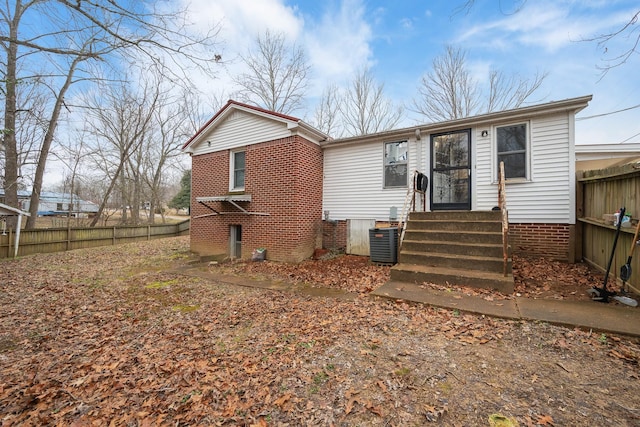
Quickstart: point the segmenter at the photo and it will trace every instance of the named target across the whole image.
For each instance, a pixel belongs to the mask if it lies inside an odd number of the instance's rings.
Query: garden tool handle
[[[635,248],[638,244],[638,237],[640,233],[640,218],[636,227],[634,236],[632,240],[631,247],[629,254],[630,259],[633,255]]]

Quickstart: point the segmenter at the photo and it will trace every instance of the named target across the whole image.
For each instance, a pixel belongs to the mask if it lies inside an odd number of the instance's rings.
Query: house
[[[182,147],[192,158],[192,206],[191,249],[204,256],[249,258],[256,248],[266,248],[269,260],[299,261],[310,256],[316,248],[335,246],[347,248],[362,232],[363,225],[397,221],[405,207],[414,170],[429,178],[424,200],[415,203],[417,208],[428,211],[490,211],[497,205],[499,162],[504,161],[506,176],[506,201],[509,214],[510,241],[514,251],[572,261],[576,219],[575,192],[575,114],[587,106],[592,96],[585,96],[443,122],[417,126],[350,138],[332,139],[297,118],[230,101]]]
[[[76,194],[43,191],[40,195],[40,199],[37,212],[38,216],[67,215],[70,211],[69,207],[72,206],[71,210],[71,214],[77,217],[94,215],[98,210],[98,205],[90,201],[81,200]],[[27,191],[18,191],[18,201],[22,210],[29,211],[30,204],[31,192]],[[4,200],[4,191],[0,189],[0,200]]]
[[[266,248],[269,259],[297,262],[311,256],[316,248],[321,246],[323,165],[321,142],[327,140],[328,136],[296,118],[236,102],[231,100],[201,128],[182,148],[192,156],[191,223],[191,250],[197,253],[222,258],[230,257],[249,258],[255,249]]]

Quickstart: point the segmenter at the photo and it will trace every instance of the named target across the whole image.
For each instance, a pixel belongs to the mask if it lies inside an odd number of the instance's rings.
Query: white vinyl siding
[[[201,142],[194,147],[193,155],[196,155],[225,150],[234,149],[261,142],[274,140],[291,136],[291,131],[287,129],[286,123],[275,121],[252,114],[241,111],[235,111],[215,128],[213,132],[202,136]]]
[[[574,168],[570,150],[570,115],[566,113],[550,116],[537,118],[530,120],[530,181],[506,183],[506,200],[510,223],[558,223],[573,224],[575,220],[575,201],[571,185]],[[474,209],[487,210],[497,205],[497,183],[495,179],[497,167],[496,148],[490,135],[481,137],[479,132],[475,132],[476,138],[476,202]]]
[[[323,211],[329,211],[330,219],[339,220],[372,218],[383,221],[388,219],[391,206],[397,207],[398,217],[402,213],[407,187],[387,189],[383,188],[384,155],[384,142],[379,142],[366,143],[331,147],[327,147],[324,151]],[[409,162],[408,168],[409,176],[416,167],[410,160],[416,158],[416,144],[414,140],[408,140]]]

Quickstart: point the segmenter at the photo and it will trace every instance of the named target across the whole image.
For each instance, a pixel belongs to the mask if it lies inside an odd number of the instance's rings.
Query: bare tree
[[[390,129],[397,125],[404,113],[403,107],[397,106],[384,95],[384,85],[376,82],[369,68],[364,68],[355,75],[344,94],[340,106],[341,119],[345,134],[349,136],[356,136],[379,132]]]
[[[69,138],[70,140],[65,144],[61,144],[50,153],[60,162],[64,164],[65,168],[65,174],[62,182],[58,188],[58,191],[69,194],[70,198],[67,215],[67,226],[70,227],[71,221],[71,215],[75,209],[79,206],[76,196],[80,199],[84,198],[85,194],[82,194],[85,187],[82,183],[83,176],[81,172],[85,159],[92,154],[87,147],[85,142],[86,138],[82,132],[79,132]]]
[[[466,54],[462,49],[446,46],[444,55],[434,58],[432,65],[432,70],[422,76],[418,91],[419,97],[413,99],[413,109],[424,116],[429,120],[434,122],[471,116],[480,107],[480,100],[478,86],[471,76],[466,64]]]
[[[112,192],[119,184],[123,206],[123,220],[126,220],[126,205],[138,209],[134,204],[139,196],[130,197],[134,193],[129,191],[131,187],[139,194],[139,177],[136,165],[132,170],[130,161],[144,141],[150,130],[150,126],[157,103],[161,95],[159,87],[144,81],[140,93],[135,93],[127,84],[112,85],[104,88],[100,93],[96,92],[92,98],[87,100],[85,104],[93,106],[87,113],[87,121],[88,132],[92,135],[98,157],[97,162],[98,166],[102,168],[109,182],[96,215],[89,226],[95,226],[106,207]]]
[[[341,95],[339,87],[335,84],[331,84],[324,89],[320,100],[315,109],[312,122],[315,127],[328,135],[331,135],[335,137],[339,136],[341,132],[339,120],[340,111]]]
[[[94,2],[71,0],[15,0],[0,9],[0,43],[4,58],[0,59],[2,91],[5,95],[2,140],[2,148],[4,152],[4,190],[7,204],[18,207],[17,188],[20,164],[16,129],[18,122],[17,86],[25,81],[45,86],[50,93],[46,102],[47,118],[33,178],[33,188],[30,209],[32,214],[27,223],[27,227],[34,226],[47,159],[65,103],[65,97],[73,84],[79,81],[93,80],[97,78],[91,71],[91,64],[109,65],[128,57],[145,58],[163,66],[164,58],[174,62],[185,61],[206,69],[220,59],[213,49],[217,27],[208,35],[192,36],[183,19],[184,11],[178,10],[163,12],[147,2],[132,2],[116,0]],[[53,70],[41,76],[35,67]],[[27,25],[29,30],[20,31]]]
[[[614,31],[597,35],[591,38],[585,38],[584,41],[593,42],[597,42],[598,46],[607,57],[609,54],[609,46],[614,39],[625,39],[629,40],[628,47],[620,52],[615,53],[611,56],[603,60],[604,64],[597,67],[603,72],[603,76],[610,70],[626,63],[633,54],[640,53],[639,49],[640,43],[640,33],[636,24],[637,24],[640,17],[640,10],[636,10],[629,20],[623,25]]]
[[[249,71],[238,76],[235,81],[241,88],[239,95],[243,101],[254,104],[272,111],[288,114],[302,106],[306,89],[308,85],[308,77],[310,70],[304,50],[300,46],[286,44],[284,33],[273,33],[268,30],[263,34],[257,37],[254,49],[249,51],[242,59]]]
[[[164,96],[160,99],[154,113],[151,132],[145,142],[143,149],[142,177],[149,192],[149,213],[148,222],[153,224],[157,207],[164,221],[163,205],[168,201],[164,190],[168,184],[168,178],[172,176],[172,172],[182,173],[182,169],[179,163],[171,161],[181,155],[181,147],[183,142],[197,130],[192,124],[193,117],[197,116],[199,105],[196,98],[187,92],[183,92],[174,97]]]
[[[540,87],[549,73],[536,73],[532,80],[527,79],[517,75],[506,76],[501,71],[491,70],[489,78],[489,88],[488,99],[484,111],[487,112],[500,111],[518,107],[523,105]]]
[[[16,123],[15,132],[17,164],[17,170],[16,187],[23,190],[32,184],[33,172],[38,160],[38,156],[46,127],[46,106],[48,98],[41,85],[26,81],[21,81],[16,86],[16,108],[15,117]],[[0,176],[5,184],[10,184],[4,175],[5,169],[5,150],[0,150]],[[4,103],[0,108],[4,114]]]
[[[536,73],[533,79],[524,78],[518,75],[506,76],[501,71],[491,70],[489,75],[487,93],[483,94],[482,87],[479,82],[472,77],[466,62],[466,51],[450,46],[446,46],[444,54],[435,58],[432,65],[432,70],[423,76],[418,87],[418,97],[413,99],[412,104],[413,110],[433,122],[462,118],[477,114],[520,107],[542,84],[548,73]],[[486,102],[481,101],[486,98]]]

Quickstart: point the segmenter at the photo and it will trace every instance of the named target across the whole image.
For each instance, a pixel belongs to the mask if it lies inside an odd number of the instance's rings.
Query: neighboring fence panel
[[[190,227],[190,219],[179,223],[138,226],[82,228],[62,228],[21,230],[20,236],[18,256],[22,256],[40,253],[47,253],[117,244],[175,236],[188,235]],[[12,257],[14,252],[15,234],[14,230],[7,230],[6,235],[0,235],[0,258]]]
[[[611,267],[610,278],[619,277],[620,267],[626,263],[632,243],[636,222],[640,217],[640,164],[634,163],[622,166],[599,170],[581,172],[577,178],[577,198],[578,236],[581,236],[581,242],[577,242],[577,249],[582,251],[581,258],[604,271],[607,266],[612,249],[616,228],[604,219],[605,215],[614,213],[623,206],[632,217],[632,227],[622,228],[617,245],[614,260]],[[636,247],[632,262],[632,274],[629,282],[635,288],[640,289],[640,247]]]

